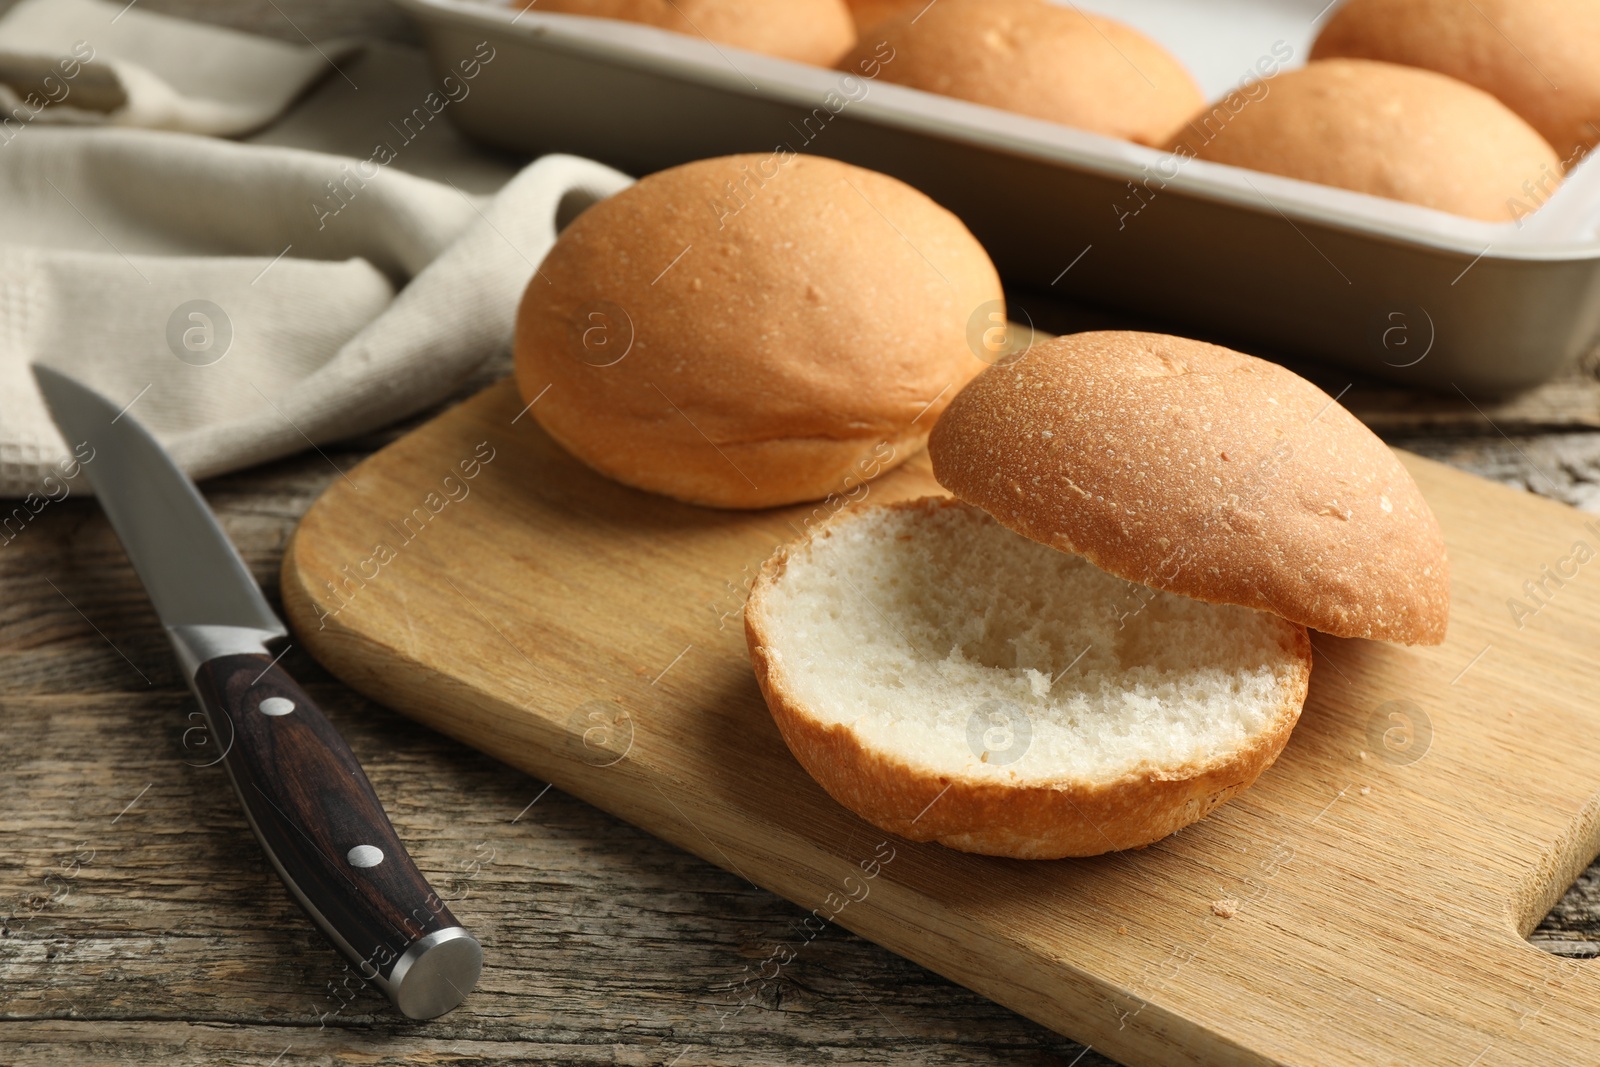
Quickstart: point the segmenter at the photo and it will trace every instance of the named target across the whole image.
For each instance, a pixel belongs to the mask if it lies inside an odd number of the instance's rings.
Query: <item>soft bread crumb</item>
[[[1305,682],[1300,655],[1285,639],[1286,623],[1253,609],[1210,604],[1146,588],[1101,572],[1081,557],[1060,552],[1008,531],[977,507],[932,500],[921,506],[867,509],[842,518],[789,555],[781,576],[763,595],[769,650],[792,697],[820,719],[852,729],[867,748],[890,751],[928,773],[1002,782],[1104,781],[1223,758],[1250,745]]]
[[[1232,898],[1224,898],[1212,902],[1211,911],[1215,916],[1225,919],[1230,919],[1236,916],[1239,908],[1238,901]]]

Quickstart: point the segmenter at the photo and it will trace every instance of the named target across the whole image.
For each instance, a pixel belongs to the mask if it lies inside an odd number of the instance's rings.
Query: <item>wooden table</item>
[[[408,1023],[354,979],[289,898],[256,847],[220,767],[199,768],[183,737],[194,708],[149,605],[94,502],[76,498],[53,504],[0,552],[0,1062],[20,1065],[74,1063],[250,1064],[399,1063],[1055,1064],[1100,1067],[1110,1062],[834,926],[813,942],[802,965],[787,970],[763,1003],[723,1022],[744,977],[803,917],[802,909],[355,695],[295,647],[284,658],[348,739],[422,868],[490,954],[479,989],[461,1010],[428,1024]],[[1303,367],[1394,444],[1600,512],[1600,353],[1568,378],[1511,401],[1416,395]],[[206,483],[205,493],[258,578],[274,597],[281,552],[299,516],[331,480],[420,419],[389,431]],[[229,6],[195,0],[143,0],[143,6],[297,39],[357,32],[407,39],[408,27],[380,0],[334,6],[310,0],[256,0]],[[1600,955],[1600,865],[1582,877],[1533,937],[1563,955]],[[1057,329],[1100,324],[1106,316],[1078,310],[1045,324]],[[481,371],[456,400],[507,372],[504,359]]]

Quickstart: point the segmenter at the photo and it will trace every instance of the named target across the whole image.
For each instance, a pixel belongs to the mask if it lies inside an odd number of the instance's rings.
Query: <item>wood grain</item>
[[[1595,731],[1593,647],[1600,647],[1600,587],[1570,574],[1519,627],[1506,606],[1544,566],[1567,570],[1576,540],[1600,545],[1600,529],[1575,512],[1412,458],[1407,461],[1439,517],[1454,561],[1454,610],[1447,644],[1418,650],[1317,636],[1318,662],[1305,715],[1282,758],[1251,790],[1196,826],[1141,852],[1050,864],[999,861],[885,838],[826,797],[787,753],[755,689],[736,619],[741,578],[815,514],[809,507],[751,514],[701,510],[617,486],[580,466],[524,419],[513,386],[503,382],[380,453],[334,485],[303,519],[285,561],[283,593],[297,632],[345,681],[429,725],[486,750],[806,907],[822,929],[841,924],[1128,1063],[1338,1064],[1456,1062],[1534,1063],[1600,1055],[1600,1038],[1587,1023],[1600,975],[1532,949],[1523,939],[1600,848],[1600,756],[1566,741]],[[921,458],[872,485],[873,500],[920,494],[935,488]],[[805,949],[803,937],[762,961],[776,975]]]
[[[307,925],[256,849],[219,770],[192,770],[181,737],[193,709],[152,612],[95,504],[75,498],[42,514],[39,525],[0,554],[0,920],[0,1040],[8,1062],[213,1064],[322,1063],[669,1063],[665,1042],[685,1040],[684,1067],[698,1063],[963,1064],[1031,1063],[1102,1067],[1112,1062],[1071,1042],[836,926],[811,942],[799,963],[759,989],[759,1002],[719,1029],[744,977],[800,924],[803,910],[570,796],[352,694],[295,646],[282,662],[312,693],[356,752],[421,867],[465,923],[488,939],[493,964],[511,977],[479,987],[471,1007],[421,1028],[397,1018],[377,993],[361,989],[345,1007],[342,962]],[[338,446],[207,483],[203,489],[254,573],[275,596],[278,561],[300,515],[344,471],[425,419]],[[1486,435],[1405,440],[1453,458],[1492,456],[1484,472],[1549,494],[1545,481],[1518,457],[1562,450],[1563,467],[1540,466],[1579,489],[1596,481],[1600,447],[1582,445],[1585,435],[1516,435],[1516,448],[1491,430]],[[1600,868],[1590,868],[1531,937],[1535,944],[1576,957],[1600,952]],[[100,852],[53,905],[48,877],[81,840]],[[463,398],[507,371],[505,361],[485,367],[463,390]]]
[[[364,1064],[666,1064],[688,1045],[680,1064],[801,1065],[1073,1063],[1083,1048],[837,926],[815,939],[801,962],[754,990],[758,1000],[725,1023],[721,1017],[747,994],[747,972],[793,935],[805,911],[546,784],[402,717],[335,682],[297,643],[282,660],[350,744],[421,870],[495,961],[466,1007],[425,1025],[404,1021],[377,992],[359,984],[285,891],[256,846],[221,767],[201,768],[188,716],[197,710],[138,582],[94,502],[76,497],[47,509],[25,535],[0,550],[0,920],[0,1062],[26,1067],[69,1064],[245,1065]],[[426,419],[382,432],[205,484],[205,495],[275,605],[280,556],[301,514],[344,471]],[[463,398],[507,372],[509,359],[485,367],[463,387]],[[1104,1067],[1111,1062],[1090,1051],[1076,1067]],[[80,843],[94,856],[68,876]]]

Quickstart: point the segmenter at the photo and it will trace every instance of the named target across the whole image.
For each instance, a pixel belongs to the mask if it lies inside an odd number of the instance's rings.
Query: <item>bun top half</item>
[[[1281,366],[1207,343],[1157,334],[1110,331],[1071,335],[1036,345],[1017,362],[984,371],[956,397],[933,430],[929,445],[935,476],[947,489],[1027,538],[1083,556],[1100,568],[1131,581],[1204,601],[1253,607],[1333,635],[1420,644],[1442,643],[1449,617],[1449,567],[1439,525],[1412,478],[1382,442],[1326,393]]]

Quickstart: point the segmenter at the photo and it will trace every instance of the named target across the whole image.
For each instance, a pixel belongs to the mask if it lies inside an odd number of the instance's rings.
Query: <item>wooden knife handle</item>
[[[436,1017],[458,1005],[475,986],[482,961],[481,946],[458,923],[412,862],[353,753],[308,695],[265,654],[232,654],[209,659],[196,670],[194,686],[211,733],[259,841],[286,886],[337,948],[407,1016],[419,1020]]]

